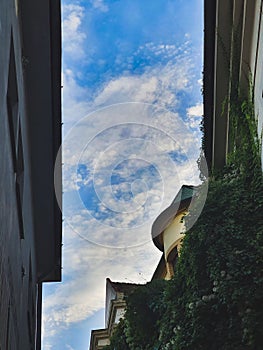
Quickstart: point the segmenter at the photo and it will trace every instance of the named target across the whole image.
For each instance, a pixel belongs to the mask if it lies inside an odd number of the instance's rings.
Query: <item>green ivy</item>
[[[104,349],[113,350],[121,350],[125,349],[136,350],[152,350],[158,341],[160,325],[160,320],[166,307],[162,302],[163,300],[163,295],[165,284],[166,284],[164,280],[154,280],[152,282],[139,286],[127,297],[127,308],[124,320],[119,323],[112,337],[110,346],[109,346]]]
[[[130,349],[128,344],[126,340],[125,329],[127,321],[128,320],[121,319],[114,331],[113,335],[110,340],[110,345],[109,345],[103,348],[106,350],[110,350],[112,349],[119,350],[128,350]]]
[[[186,233],[174,277],[171,281],[153,281],[139,288],[127,298],[127,308],[125,319],[117,327],[108,350],[148,350],[152,349],[167,350],[261,350],[263,342],[262,326],[263,322],[263,276],[262,272],[263,262],[263,182],[254,112],[253,97],[242,101],[238,96],[231,101],[230,116],[230,140],[231,150],[225,168],[219,172],[213,172],[209,182],[209,188],[206,203],[202,213],[194,226]],[[194,208],[186,218],[186,223],[196,213]]]

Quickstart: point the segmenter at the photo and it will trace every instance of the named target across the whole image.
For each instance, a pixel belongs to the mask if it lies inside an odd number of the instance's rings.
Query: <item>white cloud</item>
[[[66,348],[69,350],[74,350],[74,349],[71,345],[67,344],[66,343]]]
[[[82,118],[87,114],[91,107],[88,101],[91,93],[87,88],[79,86],[76,81],[76,77],[73,71],[69,69],[65,69],[62,76],[63,86],[62,95],[63,119],[63,130],[65,134],[72,126],[75,123]]]
[[[126,159],[139,156],[146,160],[153,162],[154,157],[166,152],[175,151],[183,151],[189,159],[193,157],[189,152],[199,150],[199,139],[187,130],[187,125],[183,125],[178,114],[169,112],[161,107],[176,108],[177,104],[177,92],[186,90],[191,79],[191,63],[187,58],[174,64],[170,63],[163,66],[149,68],[141,75],[122,76],[108,82],[91,102],[88,98],[91,94],[89,90],[78,85],[74,73],[67,68],[63,75],[64,131],[68,132],[70,126],[74,125],[70,135],[65,136],[64,155],[64,191],[76,190],[78,187],[77,183],[81,180],[76,171],[76,166],[80,163],[85,163],[91,171],[90,178],[85,180],[87,185],[94,173],[95,167],[99,165],[99,171],[103,175],[103,168],[107,169],[114,159],[120,159],[120,152],[125,144],[127,151]],[[103,186],[103,180],[97,176],[95,180]],[[189,110],[190,114],[200,107],[198,105]],[[73,124],[85,115],[89,115],[82,119],[80,123]],[[120,104],[104,109],[99,109],[113,104]],[[137,102],[134,104],[124,104],[128,101]],[[118,127],[119,123],[124,123],[124,127]],[[136,123],[133,128],[128,123]],[[142,143],[135,141],[144,140],[142,150]],[[121,136],[127,132],[130,136]],[[104,133],[111,128],[112,132]],[[117,153],[117,158],[113,155]]]
[[[199,103],[187,109],[187,113],[190,117],[192,116],[197,117],[201,117],[203,114],[203,103]]]
[[[95,9],[97,9],[102,12],[106,12],[108,11],[108,7],[104,2],[103,0],[92,0],[90,1],[92,5]]]
[[[168,113],[168,121],[163,113],[158,114],[156,109],[152,127],[146,124],[152,122],[149,118],[148,110],[144,108],[146,115],[140,114],[140,109],[130,109],[129,103],[127,113],[122,108],[120,113],[118,104],[108,113],[106,108],[103,120],[113,114],[121,123],[121,116],[137,115],[139,122],[126,126],[130,128],[131,134],[127,137],[122,135],[124,129],[115,124],[112,116],[108,121],[108,127],[104,120],[103,130],[109,131],[100,137],[96,137],[99,133],[95,126],[101,129],[100,122],[96,123],[89,119],[86,123],[82,122],[80,128],[74,128],[72,138],[76,142],[66,145],[64,160],[64,217],[75,229],[79,233],[93,242],[101,244],[112,245],[118,239],[119,245],[123,246],[127,237],[122,228],[136,229],[143,224],[149,224],[157,216],[160,210],[165,208],[172,200],[181,185],[185,183],[197,184],[198,178],[195,161],[198,155],[198,139],[194,141],[187,128],[183,128],[173,113],[174,121]],[[96,201],[98,205],[86,207],[78,192],[79,186],[86,186],[93,181],[96,191]],[[123,194],[133,188],[138,180],[141,184],[134,196],[127,200],[118,200],[115,196],[119,190]],[[96,230],[92,229],[91,222],[92,217],[98,218],[107,228],[107,234],[101,237]],[[78,164],[85,165],[89,170],[83,179],[78,171]],[[175,163],[169,152],[176,152],[183,160]],[[112,184],[112,177],[115,173],[124,180],[120,183]],[[145,241],[142,235],[139,242],[133,238],[133,244],[137,244]],[[115,229],[113,237],[111,232],[113,226]],[[102,111],[98,116],[103,117]],[[135,138],[130,137],[134,133]],[[72,203],[75,207],[73,212]],[[131,104],[135,108],[137,105]],[[148,165],[152,165],[151,170]]]
[[[157,44],[153,42],[149,42],[143,45],[139,46],[138,50],[135,52],[135,56],[147,55],[147,57],[150,61],[152,59],[152,55],[157,56],[163,61],[173,58],[174,60],[180,58],[181,53],[182,51],[186,51],[188,46],[188,42],[186,41],[181,47],[173,44]]]
[[[169,109],[172,105],[173,109],[179,104],[177,93],[191,89],[190,83],[193,78],[193,63],[191,57],[187,54],[181,52],[186,48],[176,48],[175,45],[154,45],[152,42],[140,47],[133,57],[148,49],[150,55],[157,52],[160,52],[163,64],[145,66],[144,73],[138,74],[123,72],[124,74],[104,83],[99,91],[92,91],[85,87],[80,87],[76,82],[78,73],[69,69],[65,69],[63,73],[63,107],[64,121],[65,125],[72,124],[87,114],[97,109],[111,104],[131,102],[153,103]],[[79,16],[74,15],[74,6],[69,4],[69,8],[73,14],[73,18],[81,18],[81,8],[78,10]],[[83,42],[73,40],[73,44],[83,46]],[[79,53],[83,53],[82,49],[74,50],[74,55]],[[119,63],[126,67],[126,64],[121,57]],[[81,40],[84,38],[80,35]],[[133,56],[128,59],[132,60]],[[71,46],[71,39],[69,43]]]
[[[86,37],[86,33],[81,30],[81,24],[84,14],[84,8],[78,5],[69,4],[63,6],[63,14],[62,31],[63,49],[66,57],[72,59],[76,60],[81,58],[84,56],[84,52],[83,43]]]
[[[200,126],[201,119],[203,115],[203,103],[197,103],[197,104],[187,109],[188,123],[189,126],[193,129],[198,129]]]
[[[74,118],[67,112],[70,111],[77,117],[84,111],[92,111],[99,107],[115,104],[109,107],[100,109],[84,118],[72,128],[71,132],[65,137],[64,146],[64,216],[79,234],[93,242],[111,246],[118,237],[121,247],[125,244],[126,236],[116,230],[115,237],[111,235],[109,228],[135,228],[145,223],[149,225],[159,212],[169,205],[181,185],[186,183],[191,184],[198,184],[198,175],[195,162],[198,156],[200,144],[198,136],[189,131],[188,125],[183,122],[178,114],[167,111],[158,105],[176,106],[176,93],[188,87],[183,81],[188,81],[189,63],[187,60],[184,66],[176,67],[169,66],[153,68],[140,76],[121,77],[109,82],[101,91],[93,102],[85,102],[86,90],[77,86],[71,71],[66,71],[64,75],[67,86],[65,92],[67,97],[65,101],[66,105],[65,118]],[[117,200],[115,195],[118,191],[125,192],[122,187],[127,186],[131,188],[136,179],[128,177],[151,163],[160,174],[160,178],[144,172],[139,180],[143,183],[140,190],[128,201]],[[98,198],[98,206],[93,206],[92,210],[86,208],[78,193],[80,186],[92,184],[93,179]],[[91,223],[95,217],[108,227],[104,236],[97,233],[96,228],[99,222]],[[120,184],[112,185],[111,175],[115,173],[118,166],[117,174],[128,181]],[[187,110],[188,116],[196,121],[195,115],[200,113],[200,103]],[[90,172],[83,178],[77,172],[78,164],[84,164]],[[184,160],[182,164],[174,162],[171,153],[182,155]],[[71,203],[75,204],[75,212],[82,210],[82,216],[75,215]],[[141,241],[133,240],[134,245],[146,241],[141,237]],[[136,101],[136,103],[124,103],[127,101]],[[119,167],[125,162],[125,166]]]
[[[135,76],[130,75],[121,77],[111,81],[104,87],[95,100],[95,105],[106,105],[110,103],[120,103],[133,101],[133,102],[156,103],[164,107],[176,106],[178,102],[176,94],[181,90],[186,90],[191,77],[188,62],[181,62],[177,64],[173,64],[170,62],[164,66],[146,69],[145,73]]]
[[[116,78],[105,85],[96,98],[94,102],[95,106],[105,105],[112,103],[134,102],[155,103],[165,107],[176,106],[178,101],[176,95],[181,90],[186,90],[189,86],[192,77],[191,74],[191,63],[190,59],[183,57],[185,58],[172,62],[171,60],[164,65],[146,68],[144,73],[139,75],[128,75]]]

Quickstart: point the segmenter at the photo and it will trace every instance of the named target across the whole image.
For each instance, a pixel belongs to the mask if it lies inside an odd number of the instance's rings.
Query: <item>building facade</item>
[[[105,329],[92,330],[91,334],[90,345],[90,350],[101,350],[105,346],[110,344],[110,339],[117,324],[119,323],[120,319],[124,317],[126,304],[125,297],[137,287],[138,287],[138,284],[128,283],[114,282],[107,278],[106,281],[106,292],[105,315]]]
[[[164,279],[168,280],[172,278],[174,274],[175,265],[180,254],[180,250],[185,231],[184,217],[190,212],[188,212],[190,204],[198,190],[198,187],[183,185],[170,206],[161,213],[154,222],[152,226],[152,238],[155,245],[163,254],[151,279]]]
[[[253,85],[254,93],[255,116],[257,121],[258,131],[258,136],[261,142],[261,150],[262,148],[263,104],[263,21],[262,17],[263,7],[263,0],[204,0],[204,7],[204,87],[204,149],[207,162],[210,168],[214,168],[219,169],[225,164],[227,155],[230,151],[229,128],[229,116],[231,99],[237,88],[242,96],[247,97],[249,93],[249,86]],[[262,159],[263,152],[261,152],[261,160]]]
[[[0,350],[32,350],[41,348],[41,318],[42,282],[61,281],[61,213],[57,204],[54,189],[54,166],[61,141],[61,59],[60,5],[59,1],[9,0],[0,3],[0,126],[0,186],[1,190],[0,199]],[[61,172],[58,171],[56,181],[58,188],[58,196],[61,196]]]

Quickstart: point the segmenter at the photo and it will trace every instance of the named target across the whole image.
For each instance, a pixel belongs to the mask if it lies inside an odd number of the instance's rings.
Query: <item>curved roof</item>
[[[151,232],[153,241],[155,245],[159,250],[163,251],[163,239],[162,234],[163,232],[171,222],[174,218],[176,216],[181,212],[188,208],[194,195],[196,194],[198,187],[193,186],[189,185],[183,185],[177,194],[170,206],[163,211],[157,218],[154,222],[152,226],[152,230]]]

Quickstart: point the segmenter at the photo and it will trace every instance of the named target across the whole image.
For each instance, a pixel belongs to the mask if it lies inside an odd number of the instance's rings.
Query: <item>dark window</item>
[[[27,320],[28,332],[30,344],[32,348],[33,349],[35,342],[35,326],[36,328],[35,321],[35,306],[34,291],[36,287],[35,286],[32,279],[32,270],[31,257],[30,255],[29,270],[28,290],[28,301]]]
[[[173,259],[171,262],[173,270],[174,271],[175,271],[177,263],[178,257],[178,253]]]
[[[19,226],[20,234],[20,238],[24,238],[23,219],[23,215],[22,211],[23,205],[24,173],[24,165],[23,148],[22,137],[18,106],[19,102],[18,96],[17,75],[14,48],[13,37],[11,33],[9,66],[8,80],[7,99],[6,97],[10,136],[12,156],[13,160],[13,165],[15,177],[15,181],[17,202],[17,210]]]
[[[8,79],[7,102],[8,119],[9,123],[10,136],[11,144],[13,159],[14,170],[16,170],[16,148],[18,133],[18,98],[17,79],[14,49],[13,38],[11,34],[10,51],[9,68]]]
[[[23,148],[21,131],[21,127],[19,124],[18,138],[16,154],[16,171],[15,176],[16,186],[17,206],[18,216],[20,231],[20,238],[24,238],[23,221],[22,205],[23,201],[24,179],[24,167]]]
[[[178,254],[177,247],[178,246],[174,247],[172,251],[169,253],[168,260],[167,260],[170,266],[172,274],[174,274],[174,272],[176,268],[178,258]]]
[[[9,350],[9,346],[10,334],[10,303],[9,301],[8,306],[7,322],[6,335],[6,349]]]

